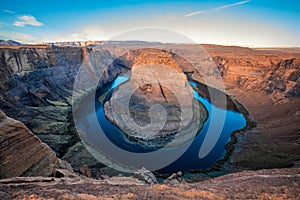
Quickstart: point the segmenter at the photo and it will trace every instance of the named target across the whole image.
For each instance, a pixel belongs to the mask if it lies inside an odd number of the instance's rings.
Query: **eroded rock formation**
[[[43,143],[22,123],[21,122],[8,117],[0,110],[0,178],[4,178],[22,176],[51,176],[54,172],[55,166],[58,160],[55,154],[47,145]]]
[[[73,84],[79,69],[83,63],[87,63],[94,62],[93,65],[99,68],[89,68],[90,74],[98,74],[96,70],[100,70],[104,74],[97,84],[102,85],[113,80],[119,72],[119,68],[113,68],[109,65],[111,61],[111,57],[108,51],[102,50],[95,50],[88,48],[54,47],[39,45],[41,46],[7,47],[2,47],[0,51],[0,107],[7,115],[23,122],[32,132],[53,149],[58,157],[62,158],[65,154],[69,152],[69,148],[79,142],[79,138],[76,131],[73,123],[72,110],[72,100]],[[91,163],[79,163],[75,161],[79,158],[74,156],[71,161],[77,171],[83,165],[97,162],[90,154],[84,154]],[[88,91],[88,87],[84,88]]]
[[[284,100],[285,96],[290,97],[299,97],[299,78],[300,62],[299,51],[295,50],[281,49],[274,50],[262,49],[255,49],[236,47],[227,47],[222,49],[221,46],[205,46],[207,50],[213,58],[222,74],[224,82],[228,88],[240,88],[246,91],[260,91],[270,96],[275,100]]]
[[[299,158],[299,99],[299,64],[300,58],[299,49],[254,49],[238,47],[227,47],[215,45],[202,45],[216,63],[224,82],[226,91],[237,98],[247,108],[258,124],[257,129],[246,131],[246,135],[241,135],[237,145],[238,151],[234,153],[232,160],[235,166],[246,168],[265,168],[294,166]],[[50,146],[60,158],[67,154],[76,159],[75,151],[69,147],[76,145],[78,141],[72,121],[70,104],[71,100],[71,90],[76,72],[82,62],[89,54],[92,48],[83,48],[39,46],[27,46],[19,47],[1,47],[0,54],[0,107],[7,115],[21,121],[35,134]],[[109,49],[109,53],[103,50],[102,59],[111,59],[111,55],[123,55],[126,50],[135,46],[139,48],[146,48],[148,43],[144,44],[139,42],[130,43],[114,42]],[[127,68],[133,64],[138,57],[133,54],[128,54],[129,58],[123,59],[131,62],[126,63],[115,60],[113,67],[105,71],[105,77],[99,85],[113,80],[117,73],[118,68]],[[168,47],[184,58],[199,60],[194,50],[198,45],[172,45]],[[185,73],[197,75],[193,68],[182,59],[172,55]],[[203,68],[201,75],[211,77],[215,75],[214,70]],[[200,63],[191,62],[194,66]]]
[[[144,49],[137,52],[132,52],[131,55],[124,55],[128,57],[135,55],[129,62],[133,61],[133,65],[127,67],[131,68],[131,76],[129,81],[118,87],[112,95],[111,99],[105,104],[105,114],[108,119],[122,129],[129,139],[150,146],[161,147],[167,144],[177,135],[176,141],[173,145],[177,145],[192,139],[196,134],[198,130],[202,127],[207,115],[205,108],[194,98],[192,87],[188,84],[186,76],[177,62],[172,58],[172,54],[168,52],[156,49]]]
[[[76,139],[73,134],[69,132],[68,127],[70,123],[69,115],[71,110],[70,107],[74,77],[83,59],[83,50],[72,48],[54,48],[44,47],[30,48],[7,48],[1,49],[0,54],[1,59],[0,64],[0,74],[1,78],[0,85],[1,94],[0,103],[1,107],[8,115],[21,121],[44,141],[54,149],[59,157],[64,149],[72,144]]]

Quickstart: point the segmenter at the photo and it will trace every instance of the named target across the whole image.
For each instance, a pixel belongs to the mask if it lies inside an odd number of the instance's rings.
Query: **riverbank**
[[[270,96],[260,92],[248,91],[247,92],[236,89],[233,89],[228,92],[235,96],[247,109],[257,123],[256,127],[247,130],[242,134],[237,134],[238,140],[236,147],[230,160],[230,168],[234,170],[249,169],[277,168],[286,167],[299,166],[299,159],[300,151],[299,147],[300,121],[300,98],[291,98],[286,101],[280,101],[280,99],[275,99]]]

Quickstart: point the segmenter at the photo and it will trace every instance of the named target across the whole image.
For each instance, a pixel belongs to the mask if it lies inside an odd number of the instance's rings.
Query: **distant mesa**
[[[48,43],[49,45],[54,46],[63,46],[76,47],[80,47],[95,46],[100,45],[104,42],[100,41],[68,41],[64,42],[58,42]]]
[[[93,47],[103,45],[106,47],[111,47],[115,48],[115,47],[120,45],[120,44],[124,45],[135,46],[156,45],[162,44],[160,42],[156,42],[138,41],[110,41],[112,40],[106,41],[94,41],[88,40],[90,41],[69,41],[57,42],[43,43],[46,45],[64,47]]]
[[[0,40],[0,46],[22,46],[22,44],[16,41],[10,40]]]

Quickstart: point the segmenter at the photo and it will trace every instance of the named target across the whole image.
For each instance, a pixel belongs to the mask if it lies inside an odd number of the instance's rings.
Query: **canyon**
[[[138,188],[148,191],[156,190],[156,187],[165,187],[170,189],[167,194],[172,196],[174,191],[190,191],[179,197],[187,198],[191,195],[206,195],[208,199],[218,195],[228,198],[234,193],[222,193],[221,185],[225,185],[233,191],[240,189],[235,195],[244,195],[246,199],[248,193],[242,194],[249,185],[254,186],[260,180],[265,188],[265,195],[271,195],[270,187],[274,186],[277,190],[276,195],[284,197],[280,190],[285,188],[287,194],[295,198],[300,193],[287,188],[300,182],[299,178],[300,142],[299,138],[300,110],[300,49],[254,49],[243,47],[211,45],[201,45],[183,44],[179,45],[169,44],[164,47],[172,52],[157,64],[164,64],[168,59],[168,64],[197,81],[223,91],[233,100],[241,103],[241,108],[248,119],[247,129],[242,130],[232,136],[231,155],[224,163],[221,168],[227,172],[238,172],[202,182],[190,184],[182,183],[173,187],[168,185],[148,186],[139,181],[118,177],[110,182],[113,186],[109,187],[112,192],[106,196],[118,193],[142,197],[134,191]],[[42,149],[36,155],[36,160],[31,160],[33,165],[42,166],[26,172],[31,167],[25,166],[17,171],[9,173],[9,168],[0,167],[5,171],[3,177],[51,175],[55,164],[59,158],[70,163],[75,172],[79,172],[86,164],[91,171],[92,177],[100,178],[108,174],[112,176],[117,174],[106,167],[91,156],[79,139],[72,117],[72,98],[73,86],[77,73],[83,62],[97,62],[103,73],[98,83],[98,88],[113,81],[119,74],[135,69],[134,65],[143,65],[147,59],[141,55],[147,55],[145,48],[154,48],[158,43],[135,42],[134,52],[123,54],[132,48],[132,44],[128,42],[113,42],[105,45],[100,50],[90,46],[76,47],[65,46],[61,47],[44,45],[28,46],[1,46],[0,53],[0,109],[4,112],[1,116],[1,154],[6,155],[13,151],[13,146],[18,145],[24,147],[32,145]],[[28,197],[33,194],[37,197],[50,196],[55,194],[43,193],[41,185],[48,185],[52,190],[57,190],[57,195],[66,194],[71,200],[73,194],[58,191],[59,185],[56,178],[50,179],[44,182],[38,179],[32,183],[39,191],[35,193],[31,190],[26,191],[23,187],[27,187],[25,179],[15,184],[14,179],[0,182],[1,193],[0,197],[15,197],[17,191],[22,191],[21,194]],[[92,179],[80,178],[75,183],[66,178],[67,184],[76,185],[78,193],[82,184],[91,184],[103,189],[105,188],[102,182],[96,183]],[[4,137],[8,133],[18,136],[21,128],[25,134],[18,137],[27,137],[31,134],[29,141],[20,139],[15,141],[9,140]],[[151,90],[159,97],[158,101],[164,101],[159,85],[149,88],[141,88],[139,92]],[[217,74],[211,67],[201,68],[201,64],[212,60],[219,71]],[[196,175],[187,181],[195,181],[205,179],[209,177]],[[132,181],[129,188],[121,187],[122,182],[116,180]],[[197,57],[199,48],[211,57]],[[225,184],[231,181],[239,185],[235,189]],[[17,155],[12,162],[19,163],[25,162]],[[225,86],[213,85],[219,77]],[[163,50],[155,50],[153,55],[161,57]],[[275,186],[273,181],[278,180],[282,174],[281,184]],[[98,75],[97,69],[90,67],[90,73]],[[259,169],[271,169],[262,171],[240,172],[244,170],[257,170]],[[208,189],[206,185],[217,183],[212,189]],[[90,189],[89,195],[101,195]],[[164,93],[169,101],[168,91],[163,88]],[[243,178],[256,175],[259,179]],[[9,192],[2,192],[10,187],[15,187]],[[148,94],[144,92],[144,96],[137,96],[146,99]],[[107,112],[111,109],[108,102],[106,106]],[[4,129],[10,123],[17,124]],[[37,159],[41,157],[45,157],[45,162]],[[27,151],[20,154],[23,158]],[[202,69],[197,71],[192,66]],[[5,157],[1,156],[1,164]],[[40,167],[47,171],[39,171]],[[37,141],[31,145],[31,140]],[[287,168],[277,170],[272,168]],[[240,179],[246,181],[241,184]],[[292,178],[288,182],[287,177]],[[198,190],[203,191],[198,194]],[[158,192],[158,196],[163,195]]]

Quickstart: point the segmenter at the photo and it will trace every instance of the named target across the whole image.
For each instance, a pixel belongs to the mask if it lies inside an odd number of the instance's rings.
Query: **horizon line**
[[[241,44],[215,43],[193,43],[173,42],[164,42],[156,41],[136,40],[76,40],[56,41],[50,41],[30,43],[24,43],[20,41],[9,39],[10,40],[0,39],[0,41],[12,41],[17,42],[24,46],[29,45],[49,45],[57,43],[62,43],[81,42],[137,42],[152,43],[171,44],[181,44],[200,45],[211,45],[224,46],[228,46],[235,47],[233,46],[239,47],[258,48],[300,48],[300,46],[284,45],[269,46],[259,45]]]

